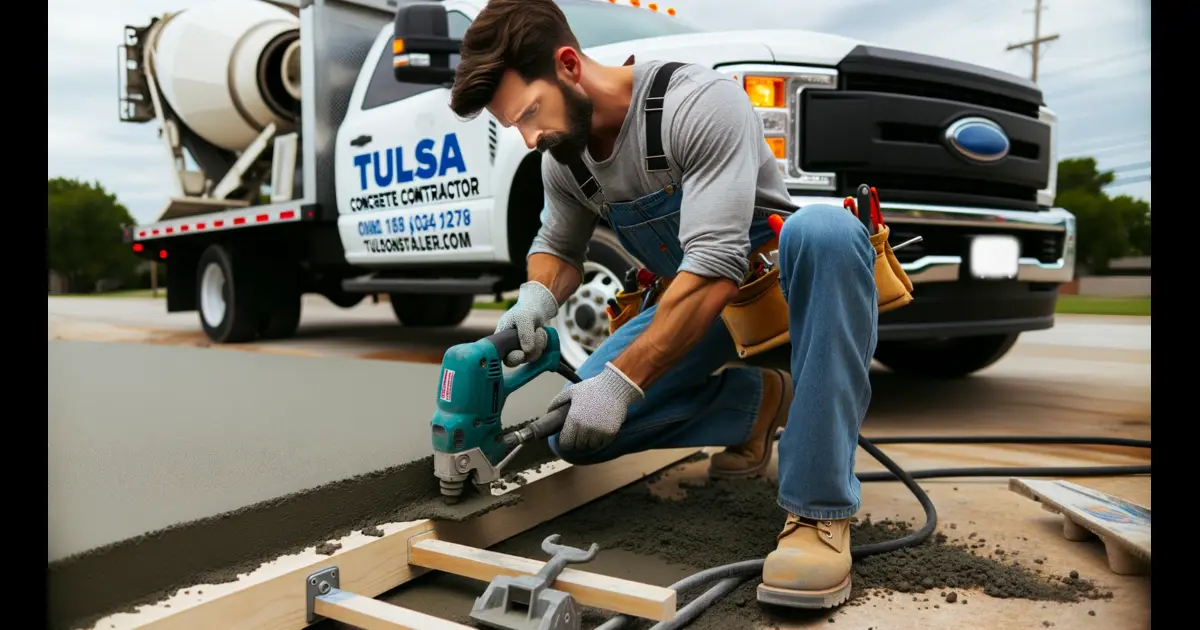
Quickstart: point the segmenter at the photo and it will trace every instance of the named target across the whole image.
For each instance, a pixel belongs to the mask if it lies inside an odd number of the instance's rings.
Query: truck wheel
[[[992,365],[1004,356],[1013,347],[1020,333],[928,340],[903,340],[879,341],[874,358],[897,374],[930,378],[960,378]]]
[[[552,325],[558,330],[563,361],[573,369],[578,369],[609,335],[609,321],[606,309],[607,300],[615,296],[622,286],[622,279],[629,268],[641,266],[639,262],[623,248],[612,231],[600,225],[595,231],[588,245],[588,255],[585,261],[583,281],[560,309]]]
[[[263,283],[262,302],[263,309],[260,318],[259,334],[262,339],[283,339],[292,337],[298,328],[302,310],[302,296],[294,269],[281,265],[279,269],[274,269],[268,274],[264,274],[264,278],[269,280]]]
[[[202,326],[207,336],[216,343],[237,343],[253,340],[257,335],[260,319],[259,301],[256,289],[256,269],[248,258],[224,245],[212,244],[199,257],[197,272],[197,301]]]
[[[464,321],[471,312],[475,299],[475,295],[438,295],[389,293],[389,301],[397,318],[406,327],[445,327],[456,326]]]

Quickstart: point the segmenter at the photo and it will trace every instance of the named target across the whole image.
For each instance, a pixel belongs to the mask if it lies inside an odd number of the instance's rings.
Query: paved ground
[[[863,432],[870,437],[886,435],[951,434],[1092,434],[1150,439],[1150,318],[1062,316],[1053,330],[1027,334],[1004,360],[971,378],[953,382],[917,383],[901,381],[882,371],[872,375],[876,394]],[[962,535],[945,529],[952,523],[1024,554],[1045,557],[1045,570],[1064,574],[1074,570],[1114,591],[1113,599],[1072,605],[995,599],[974,591],[964,594],[971,604],[934,608],[905,596],[848,609],[834,617],[837,627],[873,628],[978,627],[1149,628],[1149,579],[1111,575],[1100,543],[1071,543],[1062,538],[1060,518],[1043,511],[1036,504],[1007,490],[1006,479],[923,480],[938,509],[941,532]],[[300,336],[286,342],[227,348],[233,350],[331,357],[337,359],[365,358],[437,362],[447,345],[489,334],[499,312],[479,311],[460,329],[413,332],[397,326],[386,303],[342,311],[317,298],[307,302]],[[156,345],[205,346],[194,313],[168,315],[161,300],[78,298],[49,298],[49,340],[131,341]],[[882,447],[908,469],[965,466],[1131,464],[1149,462],[1149,453],[1134,449],[1110,448],[901,445]],[[921,518],[920,507],[900,484],[876,483],[864,485],[864,511],[877,517]],[[649,558],[623,558],[591,569],[628,577],[668,583],[679,575]],[[467,605],[482,590],[432,597],[436,584],[416,584],[389,597],[417,609],[448,605]],[[1080,483],[1150,506],[1150,478],[1082,479]],[[73,415],[128,413],[136,398],[110,396],[111,409],[71,402]],[[363,362],[334,360],[310,362],[314,382],[332,382],[334,372]],[[206,387],[201,374],[172,385],[165,376],[158,387],[179,392]],[[191,397],[196,415],[218,404],[219,395]],[[882,469],[868,455],[859,451],[858,470]],[[784,627],[808,627],[829,622],[825,615]],[[363,393],[353,399],[367,410],[373,394]],[[117,375],[131,367],[116,361],[110,367]],[[148,363],[165,370],[177,369],[169,363]],[[293,391],[299,393],[310,385],[296,381]],[[145,448],[141,457],[162,457]],[[207,456],[194,450],[187,454],[194,459]]]

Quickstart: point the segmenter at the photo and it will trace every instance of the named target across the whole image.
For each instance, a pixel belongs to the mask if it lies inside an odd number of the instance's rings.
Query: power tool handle
[[[516,328],[509,328],[496,333],[485,338],[494,345],[502,359],[511,352],[517,350],[521,350],[520,342],[518,332]]]
[[[504,434],[503,439],[506,445],[512,447],[538,440],[544,439],[559,432],[564,425],[570,408],[570,403],[568,402],[518,430]]]

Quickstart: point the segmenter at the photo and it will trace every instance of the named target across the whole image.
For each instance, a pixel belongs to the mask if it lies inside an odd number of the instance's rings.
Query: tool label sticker
[[[442,374],[440,394],[440,399],[447,402],[451,402],[451,396],[455,371],[448,369],[444,369]]]

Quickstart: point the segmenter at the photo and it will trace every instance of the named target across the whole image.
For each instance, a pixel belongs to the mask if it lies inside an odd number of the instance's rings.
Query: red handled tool
[[[768,217],[768,224],[776,236],[779,237],[783,226],[783,219],[779,215],[773,214]]]

